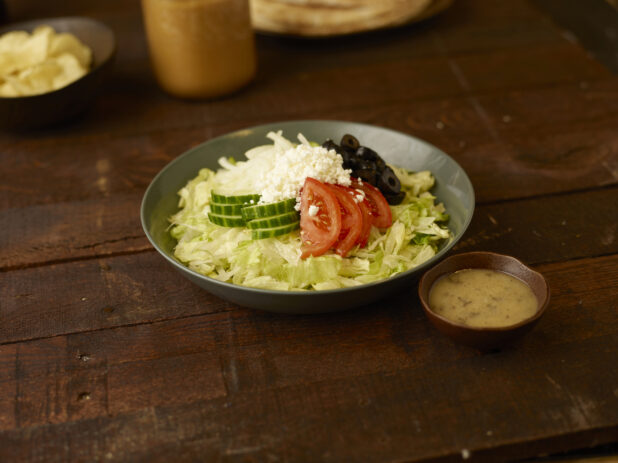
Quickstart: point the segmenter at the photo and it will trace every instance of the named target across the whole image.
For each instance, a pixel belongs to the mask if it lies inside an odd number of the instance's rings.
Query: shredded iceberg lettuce
[[[232,228],[222,227],[211,223],[208,217],[211,190],[220,188],[224,184],[227,191],[245,192],[247,183],[245,163],[221,159],[222,168],[217,172],[204,168],[179,191],[179,211],[170,218],[172,235],[177,241],[174,253],[176,258],[197,272],[219,280],[249,287],[280,290],[323,290],[350,287],[382,280],[417,266],[434,256],[440,244],[453,238],[446,224],[448,217],[443,207],[430,192],[435,180],[429,171],[410,172],[402,168],[391,166],[400,180],[406,195],[401,204],[392,206],[393,225],[385,230],[372,228],[368,244],[364,249],[355,248],[344,258],[331,252],[321,256],[301,259],[301,240],[299,231],[273,238],[252,240],[250,230],[242,227]],[[247,154],[248,158],[267,158],[268,151],[288,149],[292,145],[279,134],[268,134],[275,144],[251,149]],[[270,163],[265,160],[261,162],[266,169]]]

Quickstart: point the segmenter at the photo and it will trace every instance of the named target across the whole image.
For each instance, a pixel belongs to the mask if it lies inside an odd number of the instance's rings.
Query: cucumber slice
[[[290,199],[284,200],[272,203],[265,204],[251,205],[247,206],[242,209],[242,215],[247,221],[252,219],[269,217],[284,214],[282,213],[295,212],[296,198],[292,198]]]
[[[300,220],[300,215],[296,210],[291,212],[287,212],[283,214],[252,220],[247,222],[247,226],[251,229],[263,229],[274,228],[286,225],[289,225]]]
[[[261,196],[257,194],[248,194],[244,195],[228,196],[216,193],[213,191],[211,194],[212,202],[220,204],[257,204]]]
[[[210,213],[207,214],[211,222],[217,225],[225,227],[240,227],[245,226],[245,220],[240,216],[229,216],[221,215]]]
[[[273,228],[261,229],[257,229],[251,230],[251,236],[253,240],[262,239],[283,235],[292,232],[300,227],[300,220],[291,224]]]
[[[242,204],[227,204],[211,203],[210,208],[211,212],[218,215],[229,216],[242,216],[241,211],[243,207],[247,207]]]

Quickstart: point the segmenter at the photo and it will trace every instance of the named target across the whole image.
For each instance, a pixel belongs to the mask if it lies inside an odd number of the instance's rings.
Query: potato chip
[[[73,55],[78,61],[83,68],[89,68],[92,58],[92,53],[90,49],[83,46],[79,40],[73,35],[66,33],[61,33],[53,37],[50,42],[49,55],[52,57],[58,57],[65,53]]]
[[[54,88],[54,79],[62,72],[62,68],[55,62],[51,61],[47,61],[30,67],[22,71],[16,76],[10,76],[8,80],[12,83],[14,88],[22,95],[45,93],[50,88]]]
[[[23,43],[27,41],[30,36],[26,31],[13,31],[5,34],[0,37],[0,53],[13,51],[19,48]]]
[[[46,60],[48,56],[50,37],[54,32],[51,28],[37,28],[29,39],[24,42],[19,49],[15,50],[15,54],[20,63],[22,63],[22,67],[32,66]]]
[[[20,96],[18,92],[13,86],[10,82],[6,82],[0,85],[0,95],[4,96],[5,97],[15,97]]]
[[[75,55],[68,53],[63,53],[55,59],[61,70],[54,78],[53,83],[55,88],[61,88],[76,80],[84,74],[84,68],[81,63]]]
[[[0,36],[0,97],[11,97],[40,94],[56,90],[70,84],[87,73],[92,61],[92,51],[71,34],[65,33],[57,34],[50,26],[39,26],[30,34],[24,31],[13,31]]]

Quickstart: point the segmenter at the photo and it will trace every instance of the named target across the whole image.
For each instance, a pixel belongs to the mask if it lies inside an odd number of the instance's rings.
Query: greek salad
[[[244,162],[228,158],[220,158],[217,172],[204,168],[179,191],[179,211],[170,218],[170,233],[177,241],[174,256],[192,269],[211,278],[244,286],[280,290],[326,290],[360,285],[385,279],[419,265],[432,257],[444,241],[453,238],[447,226],[448,216],[444,208],[430,192],[435,180],[429,171],[412,172],[387,164],[373,149],[362,145],[353,135],[345,135],[338,144],[328,139],[321,145],[309,141],[300,133],[297,144],[285,139],[280,132],[270,132],[267,136],[273,143],[249,149]]]

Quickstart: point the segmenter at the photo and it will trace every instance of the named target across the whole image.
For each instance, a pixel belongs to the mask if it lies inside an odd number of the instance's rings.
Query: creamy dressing
[[[432,286],[429,297],[430,308],[436,313],[454,322],[474,327],[501,327],[513,325],[533,316],[538,311],[538,301],[530,287],[519,279],[505,273],[487,269],[465,269],[450,274],[441,278]]]

